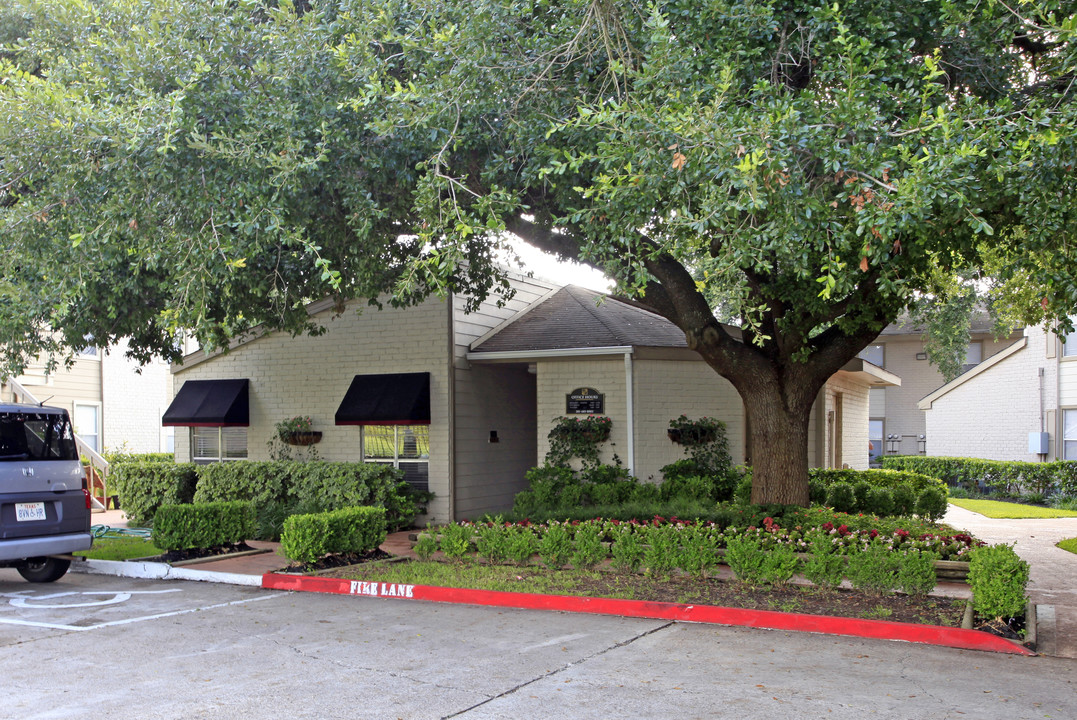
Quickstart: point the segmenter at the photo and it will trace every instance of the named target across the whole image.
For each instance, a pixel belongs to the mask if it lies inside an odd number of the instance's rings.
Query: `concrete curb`
[[[79,573],[115,576],[142,579],[184,580],[221,583],[257,587],[262,586],[262,578],[257,575],[251,575],[200,570],[183,567],[173,567],[165,563],[140,561],[113,561],[89,559],[72,563],[70,571]]]
[[[1014,642],[980,631],[949,627],[910,624],[885,621],[720,607],[599,598],[547,595],[345,580],[341,579],[271,573],[263,576],[262,587],[268,589],[327,593],[525,609],[536,609],[691,622],[902,641],[956,648],[1033,656],[1034,652]]]

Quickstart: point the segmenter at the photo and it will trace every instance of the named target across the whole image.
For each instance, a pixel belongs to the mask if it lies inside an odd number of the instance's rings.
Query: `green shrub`
[[[688,574],[702,578],[706,576],[707,572],[718,563],[717,546],[717,538],[700,526],[686,526],[678,533],[680,544],[676,554],[676,566]]]
[[[349,507],[327,512],[292,516],[285,521],[281,541],[281,548],[285,555],[295,561],[310,564],[327,554],[368,552],[378,547],[386,537],[385,509],[380,507]]]
[[[864,480],[857,480],[853,485],[853,492],[855,500],[855,504],[850,512],[871,512],[870,508],[871,504],[869,496],[872,490],[872,485]]]
[[[971,492],[976,492],[982,485],[999,494],[1017,494],[1023,491],[1048,495],[1052,493],[1077,494],[1077,461],[1060,461],[1045,463],[987,460],[976,458],[916,456],[888,456],[883,459],[883,467],[917,472],[934,477],[949,486],[960,486]]]
[[[880,487],[869,487],[866,496],[866,504],[860,508],[860,511],[869,513],[884,517],[890,516],[895,514],[895,504],[891,490]]]
[[[473,532],[469,526],[454,523],[442,527],[439,548],[448,560],[462,560],[471,550]]]
[[[371,506],[356,506],[342,508],[328,512],[331,535],[329,553],[363,553],[375,550],[384,542],[387,535],[386,508]]]
[[[572,565],[579,569],[588,569],[607,558],[607,552],[605,547],[602,543],[601,535],[597,526],[588,524],[577,526],[573,541],[574,548],[571,558]]]
[[[700,476],[705,474],[704,468],[694,460],[690,458],[683,458],[660,468],[660,473],[663,478],[663,482],[688,477]]]
[[[290,559],[307,565],[311,564],[328,553],[329,521],[325,513],[310,514],[289,516],[285,521],[281,541],[281,551]]]
[[[537,552],[539,540],[530,527],[513,526],[506,539],[505,553],[509,561],[518,566],[525,566],[530,564],[532,556]]]
[[[629,531],[620,533],[614,540],[611,549],[612,567],[617,570],[623,572],[637,572],[644,558],[644,548],[637,534]]]
[[[733,572],[737,580],[749,584],[760,584],[764,582],[765,572],[765,560],[766,552],[760,542],[754,538],[742,537],[736,537],[728,540],[726,546],[725,561]]]
[[[424,561],[429,560],[437,550],[437,545],[436,532],[433,527],[431,522],[426,525],[426,531],[420,534],[415,544],[412,548],[418,558]]]
[[[752,485],[752,477],[751,472],[745,472],[737,481],[734,493],[734,502],[739,505],[750,505],[751,501]]]
[[[910,596],[924,596],[930,593],[935,587],[937,583],[937,576],[934,562],[939,559],[938,555],[928,552],[915,552],[898,553],[899,563],[896,578],[896,588]]]
[[[934,488],[923,491],[917,499],[916,508],[916,514],[926,519],[931,522],[936,522],[944,516],[947,510],[947,496],[945,490]]]
[[[814,531],[807,536],[810,547],[809,559],[803,564],[802,572],[807,579],[815,585],[823,589],[832,590],[840,586],[845,575],[846,565],[846,558],[835,551],[835,547],[827,534],[819,531]]]
[[[190,504],[196,495],[197,467],[192,463],[174,464],[156,462],[120,463],[110,472],[109,482],[113,492],[119,496],[120,502],[132,525],[149,526],[153,521],[154,515],[162,505]]]
[[[976,548],[971,552],[968,581],[973,593],[974,609],[986,618],[1008,618],[1022,615],[1028,600],[1026,590],[1030,571],[1029,564],[1018,556],[1011,545],[1001,544]]]
[[[852,554],[848,559],[847,574],[851,584],[855,589],[874,594],[888,593],[898,587],[898,574],[900,565],[899,554],[880,543],[871,543],[865,548]]]
[[[429,496],[412,490],[401,478],[401,472],[388,465],[367,463],[275,461],[271,462],[241,461],[198,466],[198,487],[194,498],[196,502],[228,500],[249,500],[254,502],[259,514],[258,525],[262,537],[274,537],[277,528],[283,528],[283,519],[292,514],[307,514],[361,506],[384,507],[388,525],[392,529],[409,526]]]
[[[499,518],[489,525],[478,525],[474,529],[476,551],[479,556],[494,564],[501,564],[508,558],[507,548],[508,530]]]
[[[634,503],[654,503],[659,501],[661,497],[661,493],[660,486],[650,483],[640,483],[635,486],[629,500]]]
[[[580,471],[579,475],[582,482],[599,485],[606,484],[615,484],[634,480],[623,466],[617,465],[602,464],[584,468]]]
[[[829,487],[825,504],[837,512],[854,513],[857,506],[857,502],[853,485],[845,482],[836,482]]]
[[[232,543],[239,543],[251,537],[254,529],[254,510],[251,502],[238,502],[168,505],[161,506],[154,515],[152,539],[155,545],[164,550],[176,550],[196,548],[210,548]]]
[[[567,529],[560,523],[550,523],[538,544],[538,553],[544,564],[551,568],[556,569],[562,568],[567,564],[572,553],[572,539]]]
[[[657,576],[668,575],[676,566],[678,547],[673,534],[660,527],[647,527],[644,537],[646,544],[644,551],[643,560],[648,575]]]
[[[107,451],[102,453],[102,457],[110,464],[110,472],[117,466],[121,464],[136,463],[163,463],[172,464],[176,461],[173,453],[137,453],[121,451]]]
[[[274,502],[285,502],[288,498],[288,463],[278,462],[237,461],[233,462],[212,463],[198,466],[198,487],[194,497],[194,502],[211,502],[237,500],[251,500],[258,508]]]
[[[893,514],[899,516],[910,516],[915,513],[916,501],[916,494],[913,488],[907,485],[901,485],[891,489],[891,496],[893,507]]]

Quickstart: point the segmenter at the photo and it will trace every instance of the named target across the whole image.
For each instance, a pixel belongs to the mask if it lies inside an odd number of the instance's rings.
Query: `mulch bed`
[[[171,550],[147,560],[170,563],[174,563],[189,560],[225,555],[238,552],[250,551],[256,549],[243,542],[238,543],[229,543],[209,548],[199,548],[180,550]]]
[[[316,572],[357,565],[392,558],[390,554],[379,549],[377,549],[364,553],[349,553],[328,555],[310,565],[294,562],[279,572]]]
[[[562,594],[596,597],[624,597],[638,600],[714,606],[884,620],[899,622],[960,627],[966,602],[949,598],[929,597],[913,597],[895,594],[877,595],[843,589],[827,591],[811,586],[788,584],[783,586],[757,587],[736,581],[712,578],[702,579],[675,574],[665,578],[603,571],[587,575],[574,576],[572,589]],[[372,581],[384,576],[384,565],[356,564],[321,573],[320,576]],[[552,571],[546,569],[521,567],[516,569],[515,576],[523,592],[529,592],[527,580],[532,577],[548,577]]]

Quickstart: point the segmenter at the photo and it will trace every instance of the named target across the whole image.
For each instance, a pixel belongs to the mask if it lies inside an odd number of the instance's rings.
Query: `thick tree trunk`
[[[807,506],[809,502],[808,483],[808,471],[809,423],[812,403],[799,397],[785,397],[780,387],[772,385],[753,392],[743,393],[749,426],[749,450],[753,473],[751,501],[754,505],[775,503]]]

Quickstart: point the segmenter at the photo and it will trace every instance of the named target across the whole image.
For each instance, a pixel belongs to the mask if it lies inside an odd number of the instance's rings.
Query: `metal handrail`
[[[74,438],[80,455],[85,455],[90,461],[91,466],[97,470],[101,479],[103,495],[106,503],[108,498],[107,489],[107,477],[109,470],[109,462],[75,433]],[[13,401],[39,405],[43,404],[30,391],[13,378],[8,378],[5,383],[11,388]],[[97,500],[91,493],[91,502],[94,508],[105,510],[107,506]]]

